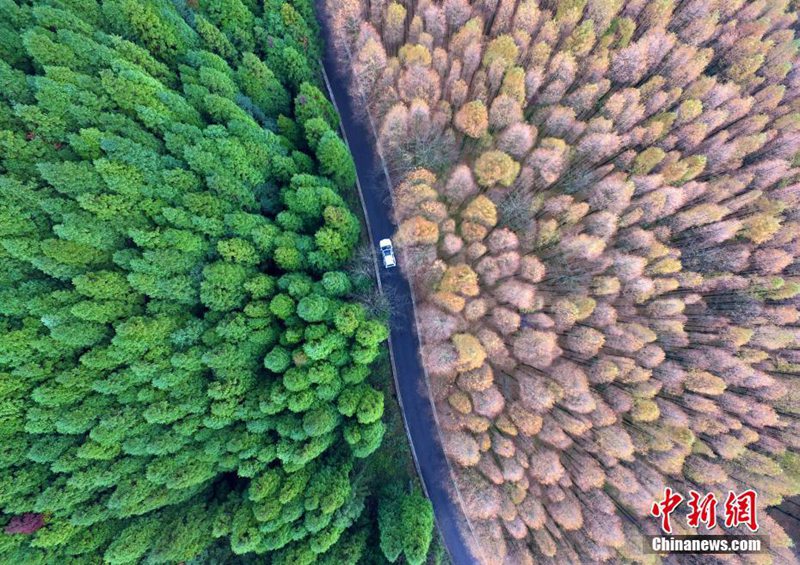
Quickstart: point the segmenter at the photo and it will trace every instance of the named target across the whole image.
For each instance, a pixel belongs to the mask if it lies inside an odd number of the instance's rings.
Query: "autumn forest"
[[[390,170],[401,267],[413,283],[429,382],[464,507],[487,562],[514,564],[643,561],[641,535],[659,531],[650,507],[665,489],[723,493],[753,489],[758,493],[761,532],[771,537],[770,559],[777,563],[793,562],[790,539],[764,509],[800,491],[800,358],[798,325],[800,230],[799,137],[800,109],[796,3],[785,1],[643,0],[362,0],[327,0],[339,59],[349,72],[352,97],[363,101],[362,118],[376,125],[379,149]],[[685,521],[672,519],[678,533],[692,533]],[[727,556],[733,562],[749,562],[750,556]]]

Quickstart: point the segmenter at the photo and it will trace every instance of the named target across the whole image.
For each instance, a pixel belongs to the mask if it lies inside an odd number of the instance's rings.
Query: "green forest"
[[[416,485],[389,377],[386,314],[369,306],[375,283],[357,263],[364,232],[354,207],[355,167],[338,130],[338,114],[321,89],[321,41],[311,0],[103,0],[0,1],[0,563],[271,563],[275,564],[425,562],[433,536],[433,509]]]

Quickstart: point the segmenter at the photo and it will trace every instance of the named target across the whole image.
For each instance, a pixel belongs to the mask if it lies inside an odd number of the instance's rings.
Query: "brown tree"
[[[456,114],[454,118],[454,123],[458,130],[470,137],[475,138],[480,138],[486,133],[488,126],[488,116],[486,108],[482,101],[475,100],[463,105]]]

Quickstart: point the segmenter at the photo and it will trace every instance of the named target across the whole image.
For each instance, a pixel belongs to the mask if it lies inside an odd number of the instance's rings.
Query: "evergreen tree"
[[[353,284],[343,270],[361,236],[361,226],[339,191],[353,186],[352,160],[336,132],[338,117],[315,83],[319,41],[311,3],[272,1],[263,12],[255,1],[41,1],[0,5],[0,328],[0,561],[27,563],[173,563],[222,557],[225,562],[343,560],[354,563],[365,553],[364,491],[353,487],[363,459],[376,451],[385,435],[383,394],[366,380],[388,330],[351,299]],[[361,393],[351,414],[339,410],[346,383]]]

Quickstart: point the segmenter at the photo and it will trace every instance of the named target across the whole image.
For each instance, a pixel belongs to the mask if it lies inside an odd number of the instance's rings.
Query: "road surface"
[[[451,499],[447,486],[452,484],[452,480],[437,428],[419,353],[420,345],[417,334],[410,285],[398,268],[386,270],[381,264],[379,271],[381,287],[400,304],[405,305],[406,313],[393,317],[390,340],[396,387],[415,462],[426,492],[433,506],[438,528],[451,559],[455,565],[477,564],[462,533],[467,531],[465,519],[459,505]],[[355,119],[352,102],[346,91],[347,78],[336,66],[326,17],[321,22],[327,45],[323,63],[329,80],[330,91],[341,117],[342,127],[355,161],[370,238],[376,250],[380,239],[391,237],[397,228],[391,220],[388,180],[373,147],[374,137],[368,124]]]

